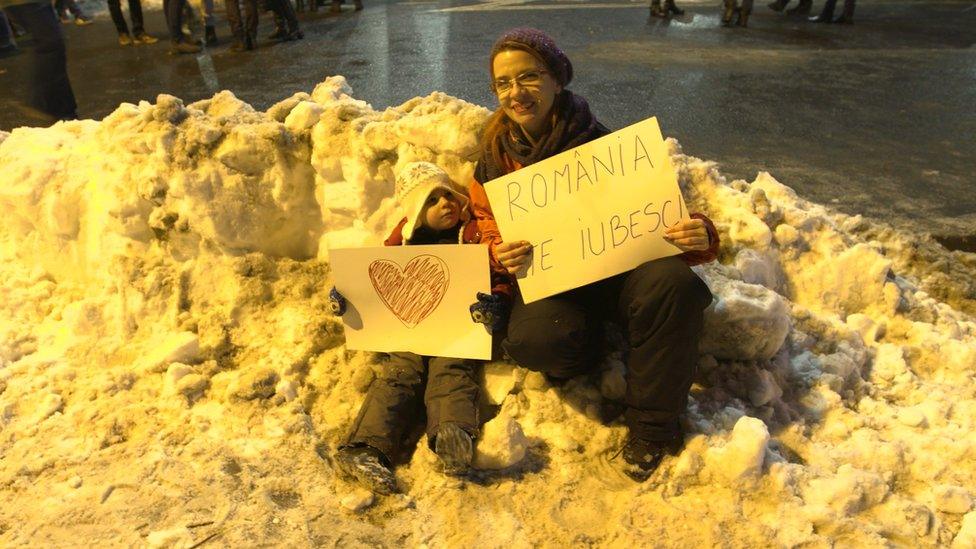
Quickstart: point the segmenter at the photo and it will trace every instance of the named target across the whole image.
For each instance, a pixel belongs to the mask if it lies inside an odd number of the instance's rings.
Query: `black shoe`
[[[659,1],[657,2],[652,2],[650,9],[650,16],[655,17],[663,18],[667,17],[667,13],[661,5]]]
[[[683,444],[683,437],[679,436],[667,441],[652,441],[634,437],[630,437],[622,450],[622,457],[628,466],[624,472],[635,481],[642,482],[651,476],[665,456],[678,454]]]
[[[677,7],[674,0],[665,0],[665,10],[670,13],[676,15],[681,16],[679,15],[684,15],[685,11]]]
[[[790,0],[776,0],[766,5],[774,11],[778,12],[782,12],[788,4]]]
[[[388,495],[397,492],[397,484],[395,475],[387,460],[378,449],[366,445],[359,446],[347,446],[339,449],[335,456],[335,462],[338,472],[348,480],[354,481],[371,491],[381,494]]]
[[[278,41],[285,40],[289,33],[284,27],[276,27],[273,33],[266,38],[271,41]]]
[[[245,36],[244,41],[244,45],[246,50],[253,50],[256,48],[257,40],[256,36],[250,34]]]
[[[456,423],[444,423],[438,428],[435,440],[435,452],[442,463],[445,474],[460,475],[467,472],[473,458],[473,444],[472,437]]]
[[[215,27],[211,26],[205,26],[205,43],[207,47],[215,47],[218,43],[218,39],[216,34]]]
[[[820,23],[831,23],[833,18],[832,13],[826,13],[822,12],[822,13],[816,16],[807,18],[809,22]]]
[[[305,38],[303,32],[297,29],[288,33],[283,39],[285,41],[291,41]]]
[[[803,16],[808,15],[812,7],[812,0],[800,0],[800,3],[796,7],[786,10],[786,15],[792,15]]]

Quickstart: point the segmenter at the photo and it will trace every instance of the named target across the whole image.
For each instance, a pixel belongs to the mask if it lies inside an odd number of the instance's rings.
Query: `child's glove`
[[[503,324],[508,312],[508,306],[504,298],[499,295],[477,292],[477,302],[471,304],[469,308],[472,320],[477,323],[481,323],[485,325],[489,332],[493,332]]]
[[[333,286],[330,291],[329,296],[331,310],[335,316],[342,316],[346,312],[347,302],[343,295]]]

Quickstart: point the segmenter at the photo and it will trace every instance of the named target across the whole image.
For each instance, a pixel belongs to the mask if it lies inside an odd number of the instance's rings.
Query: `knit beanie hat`
[[[561,87],[566,87],[573,78],[573,68],[569,59],[556,44],[552,37],[540,30],[527,27],[518,27],[505,32],[494,44],[489,59],[489,68],[493,79],[493,61],[496,55],[502,51],[513,49],[521,49],[533,53],[543,61],[553,77]]]
[[[416,229],[422,225],[420,218],[425,202],[433,191],[439,188],[446,189],[456,197],[460,205],[462,222],[469,220],[468,207],[469,199],[456,185],[444,170],[432,163],[426,162],[412,162],[403,167],[396,176],[394,197],[400,211],[407,221],[401,230],[404,244],[411,239]]]

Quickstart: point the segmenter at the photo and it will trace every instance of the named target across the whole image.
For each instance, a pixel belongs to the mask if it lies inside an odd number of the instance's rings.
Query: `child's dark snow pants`
[[[567,378],[592,371],[598,366],[602,339],[602,321],[615,318],[624,324],[630,347],[626,379],[627,383],[625,420],[632,436],[659,441],[669,440],[681,434],[678,418],[685,408],[698,361],[698,343],[703,325],[703,311],[711,303],[712,295],[702,280],[677,256],[646,262],[630,272],[525,305],[520,296],[515,300],[509,322],[507,339],[502,344],[507,353],[521,366],[559,378]]]
[[[446,422],[455,422],[474,437],[478,431],[477,405],[478,385],[475,362],[455,358],[425,357],[411,353],[391,353],[388,362],[369,388],[358,416],[352,427],[347,445],[367,444],[381,451],[391,461],[399,452],[401,443],[409,428],[414,425],[422,412],[419,406],[421,397],[426,408],[428,441],[433,442],[438,426]]]

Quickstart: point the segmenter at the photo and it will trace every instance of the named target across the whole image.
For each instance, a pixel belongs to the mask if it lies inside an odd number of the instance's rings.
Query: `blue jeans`
[[[33,37],[33,58],[31,64],[28,99],[30,106],[58,120],[73,119],[77,118],[77,105],[68,77],[65,45],[60,22],[50,1],[15,5],[5,8],[6,13],[19,24],[23,26]]]

